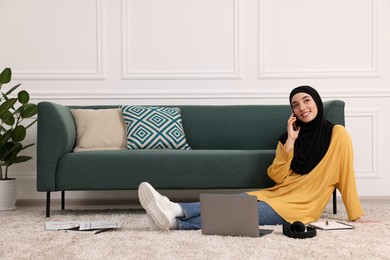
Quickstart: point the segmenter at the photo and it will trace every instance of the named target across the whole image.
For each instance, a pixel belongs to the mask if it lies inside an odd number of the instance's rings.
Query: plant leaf
[[[12,72],[10,68],[6,68],[1,72],[0,77],[0,84],[5,84],[10,82],[11,81],[12,73]]]
[[[12,163],[21,163],[29,160],[33,158],[30,156],[19,156],[15,158]]]
[[[13,114],[11,112],[7,110],[0,114],[0,117],[3,122],[8,125],[11,126],[15,123],[15,119]]]
[[[18,84],[10,89],[4,94],[3,95],[4,97],[9,95],[10,94],[17,88],[21,85],[21,84],[22,83]]]
[[[36,104],[29,103],[27,104],[23,104],[24,110],[20,112],[22,113],[20,114],[22,118],[29,118],[37,114],[38,110],[38,106]]]
[[[4,165],[11,165],[6,162],[10,160],[11,160],[12,154],[15,154],[19,153],[22,148],[22,145],[19,143],[8,142],[1,146],[0,149],[0,161],[4,162]]]
[[[21,150],[24,150],[36,144],[34,143],[24,146],[23,147]]]
[[[15,98],[11,98],[11,99],[4,101],[0,106],[0,115],[4,113],[6,112],[4,111],[7,111],[16,103],[17,99]]]
[[[12,140],[15,142],[20,142],[24,140],[26,136],[26,129],[23,125],[19,125],[15,127],[12,132]]]
[[[23,90],[19,92],[18,95],[18,101],[22,104],[27,104],[29,101],[30,97],[27,91]]]
[[[1,134],[0,141],[0,145],[1,147],[10,140],[12,133],[12,132],[13,131],[10,130],[6,131],[2,136]]]
[[[37,122],[37,119],[36,119],[28,125],[26,126],[26,130],[27,129],[33,125]]]
[[[0,126],[0,132],[5,132],[8,130],[6,128],[1,125]]]

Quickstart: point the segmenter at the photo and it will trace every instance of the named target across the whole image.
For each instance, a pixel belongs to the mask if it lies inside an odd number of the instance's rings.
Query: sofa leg
[[[46,218],[49,218],[50,216],[50,191],[47,191],[46,198]]]
[[[333,193],[333,214],[337,214],[337,199],[336,188]]]
[[[65,208],[65,191],[61,191],[61,209],[64,210]]]

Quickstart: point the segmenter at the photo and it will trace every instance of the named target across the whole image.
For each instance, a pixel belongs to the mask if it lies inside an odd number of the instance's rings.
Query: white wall
[[[13,83],[23,83],[23,87],[29,91],[35,102],[46,100],[66,104],[287,104],[289,91],[295,86],[306,84],[314,86],[325,99],[343,99],[346,103],[346,117],[347,127],[354,141],[356,175],[360,196],[390,196],[390,172],[387,166],[388,149],[390,142],[388,137],[390,97],[390,1],[384,0],[144,0],[34,0],[0,0],[0,69],[11,67],[14,73]],[[19,179],[19,198],[43,198],[43,194],[35,192],[35,160],[15,166],[11,174]],[[106,196],[99,193],[79,192],[73,197]],[[34,129],[27,138],[35,143],[36,133]],[[36,159],[34,148],[28,152]]]

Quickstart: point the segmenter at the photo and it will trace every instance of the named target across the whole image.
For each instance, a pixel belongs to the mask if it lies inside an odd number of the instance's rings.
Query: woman
[[[333,124],[323,118],[323,103],[317,91],[309,86],[300,86],[291,91],[289,98],[292,112],[287,122],[287,132],[279,138],[274,161],[268,169],[268,175],[276,183],[274,187],[257,191],[247,192],[246,194],[256,196],[258,200],[259,216],[259,225],[272,225],[281,224],[286,221],[291,223],[298,220],[304,223],[314,222],[319,219],[335,188],[340,191],[350,221],[356,221],[364,214],[358,197],[354,173],[352,143],[349,135],[343,126]],[[148,214],[151,227],[155,229],[201,229],[199,203],[174,203],[164,196],[160,195],[150,184],[144,182],[140,184],[138,192],[141,204]]]

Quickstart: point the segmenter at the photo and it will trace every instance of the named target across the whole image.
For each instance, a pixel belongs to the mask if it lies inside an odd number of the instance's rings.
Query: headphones
[[[283,234],[288,237],[292,238],[301,239],[312,238],[316,236],[316,229],[313,227],[308,226],[306,227],[303,223],[299,221],[296,221],[292,223],[292,224],[288,222],[284,222],[283,225]]]

